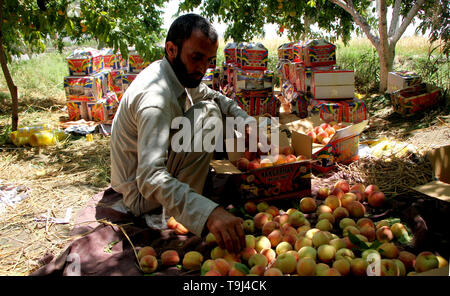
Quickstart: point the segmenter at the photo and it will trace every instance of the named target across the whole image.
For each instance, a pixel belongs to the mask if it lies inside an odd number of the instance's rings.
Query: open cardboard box
[[[312,161],[312,167],[323,173],[327,172],[334,168],[337,163],[347,164],[358,159],[359,136],[368,123],[368,119],[357,124],[347,123],[342,123],[345,127],[337,131],[328,144],[324,145],[312,143],[311,147],[312,153],[312,159],[317,161]],[[291,131],[292,135],[300,134],[306,137],[307,130],[326,122],[321,119],[319,114],[315,114],[307,118],[295,121],[285,122],[284,125]]]
[[[241,172],[235,165],[237,160],[243,156],[243,152],[237,152],[237,143],[236,139],[231,139],[225,140],[227,149],[228,160],[212,160],[210,164],[212,176],[212,183],[219,183],[224,184],[219,188],[215,188],[217,192],[228,196],[239,195],[242,200],[251,200],[257,202],[264,200],[282,200],[298,198],[311,195],[311,173],[312,139],[305,135],[296,133],[289,137],[289,130],[280,128],[279,147],[291,146],[294,150],[296,156],[301,155],[306,156],[307,160],[298,161]]]

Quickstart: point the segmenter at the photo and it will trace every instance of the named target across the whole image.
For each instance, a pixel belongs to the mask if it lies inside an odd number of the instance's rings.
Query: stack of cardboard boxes
[[[121,53],[114,53],[112,49],[105,49],[99,50],[88,48],[75,50],[67,59],[69,70],[69,76],[64,77],[64,85],[67,102],[69,120],[84,120],[100,122],[108,121],[113,119],[124,92],[135,78],[149,63],[144,61],[140,55],[131,48],[129,55],[128,60],[123,59]]]
[[[243,43],[228,43],[224,50],[225,60],[223,66],[222,84],[225,94],[235,99],[241,108],[245,110],[248,114],[253,116],[265,114],[277,115],[279,107],[279,101],[275,98],[273,93],[274,79],[273,71],[267,70],[268,62],[268,50],[263,44],[242,42]]]
[[[311,113],[319,113],[322,119],[327,122],[346,122],[357,123],[367,119],[367,111],[364,102],[354,97],[354,70],[348,70],[340,69],[336,65],[336,46],[325,40],[321,39],[319,40],[312,40],[286,43],[281,45],[278,50],[279,62],[277,67],[280,78],[281,89],[284,97],[292,106],[292,111],[302,118],[306,117]]]
[[[206,73],[202,79],[202,82],[212,89],[218,91],[220,91],[220,68],[216,66],[216,60],[215,58],[210,61],[210,62]]]

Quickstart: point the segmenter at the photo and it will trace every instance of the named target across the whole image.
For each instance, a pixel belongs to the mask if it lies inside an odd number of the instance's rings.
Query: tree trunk
[[[0,62],[5,79],[11,95],[12,103],[12,131],[16,131],[18,127],[18,90],[16,85],[15,85],[8,67],[7,63],[7,59],[3,43],[3,38],[1,28],[1,21],[0,23]],[[4,19],[2,16],[3,6],[3,0],[0,0],[0,20]]]
[[[392,71],[393,70],[393,66],[395,55],[395,44],[390,44],[390,45],[386,51],[381,51],[383,50],[377,49],[377,51],[379,56],[380,66],[380,82],[379,89],[380,93],[384,93],[387,89],[387,85],[388,73]]]

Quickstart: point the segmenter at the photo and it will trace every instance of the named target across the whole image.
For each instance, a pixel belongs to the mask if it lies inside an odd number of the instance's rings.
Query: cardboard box
[[[297,41],[299,42],[295,42],[292,46],[292,61],[295,62],[299,62],[304,63],[303,51],[303,47],[304,43],[303,41]]]
[[[413,72],[407,71],[398,71],[396,72],[389,72],[388,74],[387,91],[389,93],[418,84],[420,84],[422,80],[420,76]]]
[[[441,99],[441,89],[437,87],[425,83],[421,83],[410,87],[399,90],[391,94],[391,102],[393,106],[394,111],[404,116],[408,116],[413,115],[417,112],[425,110],[439,103]]]
[[[266,70],[268,65],[268,51],[266,47],[260,43],[248,43],[241,48],[240,54],[241,68],[245,70]],[[239,60],[238,63],[239,66]]]
[[[291,101],[292,111],[294,113],[300,118],[303,119],[303,118],[307,118],[309,114],[308,108],[310,101],[310,100],[307,95],[303,94],[304,93],[297,92],[297,96],[295,96],[295,99]]]
[[[125,92],[126,90],[134,80],[137,76],[139,74],[131,73],[124,73],[122,76],[123,91]]]
[[[270,88],[266,89],[256,90],[241,90],[240,92],[236,92],[233,97],[240,107],[250,115],[255,116],[265,114],[269,114],[273,116],[277,116],[279,111],[280,106],[280,102],[273,94],[273,90]]]
[[[247,45],[247,42],[239,42],[236,47],[236,66],[240,68],[242,67],[242,51],[243,47]]]
[[[99,51],[94,49],[89,49],[85,49],[75,50],[67,59],[69,71],[69,76],[85,76],[89,75],[94,74],[100,71],[104,68],[104,64],[103,57]]]
[[[101,98],[107,89],[108,87],[107,79],[109,79],[105,71],[101,73],[97,73],[89,76],[68,76],[64,77],[64,87],[67,100],[84,101],[95,101]]]
[[[327,70],[320,70],[316,69],[312,71],[311,80],[311,92],[312,96],[316,99],[335,99],[354,98],[354,71],[350,70],[337,70],[333,69]]]
[[[324,39],[316,39],[314,40],[308,40],[302,45],[303,61],[306,67],[328,66],[336,64],[336,49],[335,45],[329,42]]]
[[[210,165],[213,183],[222,183],[221,188],[217,188],[215,193],[226,197],[239,195],[240,200],[260,202],[258,201],[299,199],[305,196],[311,196],[311,160],[298,161],[269,167],[261,168],[245,172],[240,171],[233,165],[243,154],[232,149],[227,151],[228,155],[228,160],[212,160]],[[305,140],[301,135],[298,137],[294,136],[291,142],[296,155],[300,154],[311,157],[311,145],[305,144]],[[289,145],[289,141],[283,143]],[[280,140],[280,146],[282,146],[281,139]]]
[[[202,82],[209,86],[211,89],[216,90],[220,90],[220,69],[218,68],[208,68],[206,73],[202,79]]]
[[[293,46],[296,42],[290,42],[282,44],[278,48],[278,52],[277,50],[279,60],[282,60],[293,61],[294,57]]]
[[[297,63],[297,67],[294,69],[298,72],[293,75],[295,81],[293,81],[298,91],[302,92],[306,94],[311,94],[311,90],[312,78],[313,72],[320,72],[324,71],[324,72],[336,70],[336,66],[331,66],[311,67],[307,67],[302,63]]]
[[[110,72],[111,74],[111,90],[117,93],[123,93],[124,89],[123,88],[123,79],[124,71],[119,69],[115,69]]]
[[[312,158],[313,160],[312,167],[320,172],[325,173],[333,169],[337,163],[346,164],[350,163],[358,159],[359,136],[368,123],[368,119],[356,124],[349,124],[344,128],[338,130],[327,145],[313,144],[311,139],[312,151]],[[320,118],[319,114],[313,114],[312,116],[292,122],[286,123],[285,126],[292,132],[294,131],[307,137],[306,134],[308,130],[325,122]]]
[[[237,64],[236,55],[237,44],[235,43],[227,43],[227,44],[224,49],[224,53],[225,61],[226,64]]]
[[[83,119],[85,120],[89,120],[89,115],[87,107],[87,102],[79,101],[67,101],[66,104],[68,112],[68,116],[70,121],[75,121]]]
[[[311,99],[308,110],[311,114],[315,113],[319,113],[321,119],[326,122],[337,122],[358,123],[368,119],[367,111],[367,107],[364,101],[354,98],[355,99],[334,101],[330,100],[321,100]]]
[[[143,57],[136,52],[137,51],[134,51],[130,52],[128,60],[128,72],[131,73],[139,73],[147,67],[150,63],[151,62],[145,61],[144,61]]]
[[[101,122],[113,119],[118,108],[119,102],[117,97],[115,93],[108,93],[105,97],[95,102],[87,102],[87,108],[90,120],[98,122]]]

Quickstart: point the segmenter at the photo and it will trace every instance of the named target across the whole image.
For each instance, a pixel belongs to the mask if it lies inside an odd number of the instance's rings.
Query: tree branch
[[[346,2],[347,1],[341,0],[329,0],[333,3],[339,6],[349,13],[350,14],[351,14],[354,20],[361,29],[363,30],[367,37],[376,48],[379,46],[379,39],[371,32],[371,28],[366,19],[359,14],[354,7],[352,1],[350,0]]]
[[[388,35],[390,37],[392,37],[396,30],[398,25],[400,8],[401,6],[401,0],[395,0],[395,4],[394,4],[391,22]]]
[[[422,5],[424,4],[425,0],[418,0],[410,10],[407,15],[404,19],[403,22],[399,28],[394,34],[391,38],[390,43],[391,44],[396,44],[405,31],[407,27],[408,27],[412,20],[416,15]]]

